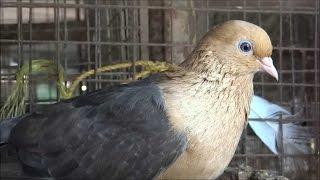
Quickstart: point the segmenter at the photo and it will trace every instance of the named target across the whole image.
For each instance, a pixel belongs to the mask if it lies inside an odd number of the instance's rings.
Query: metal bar
[[[298,70],[294,69],[292,70],[281,70],[281,73],[285,74],[294,72],[297,73],[314,73],[315,71],[310,69],[306,69]],[[306,57],[304,57],[303,59],[302,57],[302,61],[306,62],[304,61],[306,61]],[[304,84],[307,82],[303,82]],[[305,52],[304,55],[302,56],[305,56]]]
[[[315,51],[314,54],[314,66],[315,84],[314,91],[315,101],[318,102],[320,101],[319,94],[320,87],[316,85],[318,85],[320,84],[319,80],[318,71],[319,69],[317,68],[320,68],[318,62],[320,60],[319,55],[319,51]],[[312,113],[315,114],[314,120],[316,120],[319,122],[316,122],[316,126],[318,130],[316,133],[317,133],[316,146],[317,147],[316,152],[318,154],[317,159],[317,176],[319,179],[320,175],[320,113],[318,113],[318,118],[316,112]],[[314,48],[318,48],[319,42],[319,25],[319,6],[320,0],[316,0],[315,3],[315,25],[314,44]],[[319,110],[320,108],[318,103],[316,103],[316,110]]]
[[[44,73],[38,72],[40,73],[36,73],[41,76],[34,76],[30,78],[35,80],[46,79],[50,79],[51,77],[55,77],[51,79],[54,80],[57,76],[58,78],[58,74],[51,74],[53,75],[49,77],[43,76],[48,74],[49,73]],[[127,75],[131,73],[129,72],[100,72],[96,74],[103,75]],[[17,74],[13,73],[11,74],[6,74],[2,77],[7,77],[2,79],[0,80],[13,80],[15,79],[15,75]],[[82,74],[83,73],[68,73],[67,76],[70,77],[76,77]]]
[[[227,19],[230,20],[230,11],[231,13],[230,5],[230,1],[226,1],[228,9],[226,10],[227,14]]]
[[[279,123],[279,127],[280,141],[279,145],[280,155],[280,171],[281,175],[284,175],[284,157],[283,159],[284,151],[283,135],[283,128],[282,115],[280,115]]]
[[[245,11],[246,9],[246,4],[247,4],[246,0],[243,0],[243,20],[246,20],[247,16],[247,12]]]
[[[125,26],[129,26],[129,8],[127,8],[123,10],[124,12],[124,24]],[[128,59],[130,55],[130,48],[127,46],[125,46],[125,59]],[[123,40],[128,41],[129,41],[129,30],[127,29],[123,32],[125,32],[125,39]],[[123,4],[126,5],[127,5],[127,1],[125,0],[123,0]]]
[[[283,80],[283,75],[282,71],[283,67],[282,68],[283,60],[283,50],[285,50],[281,47],[283,47],[283,15],[280,11],[279,22],[280,33],[279,38],[279,46],[280,48],[278,49],[279,53],[279,68],[280,66],[279,73],[280,71],[279,76],[279,82],[282,82]],[[280,91],[280,102],[282,105],[283,101],[283,86],[279,85]]]
[[[109,39],[111,40],[111,29],[109,28],[104,28],[106,24],[107,25],[111,25],[112,20],[112,16],[110,19],[111,14],[110,10],[106,8],[105,11],[105,22],[106,20],[105,25],[104,23],[102,29],[106,29],[106,36],[103,36],[106,38],[102,40]],[[110,46],[107,46],[107,60],[108,64],[111,63],[112,63],[112,59],[111,48]]]
[[[123,30],[141,29],[142,31],[142,26],[119,26],[115,27],[108,25],[106,25],[106,26],[98,28],[98,30],[118,30],[125,29]],[[8,28],[10,29],[8,30],[4,30],[0,29],[0,33],[13,33],[17,32],[15,27],[14,29],[13,26],[16,26],[14,25],[9,25],[7,26],[12,26],[12,28]],[[34,30],[34,33],[39,32],[49,32],[53,31],[52,28],[50,28],[42,27],[42,28],[38,30]],[[87,28],[85,27],[69,27],[71,28],[67,28],[71,31],[80,31],[87,30]],[[28,32],[28,29],[23,29],[20,31],[24,32]],[[89,27],[90,30],[94,30],[97,28],[91,27]],[[34,26],[37,26],[39,24],[34,24]],[[5,25],[1,24],[3,25],[0,24],[0,27]],[[68,20],[67,22],[69,22]],[[81,20],[80,22],[82,22]],[[12,29],[14,30],[11,30]]]
[[[267,82],[254,82],[254,85],[258,85],[273,86],[297,86],[312,87],[320,87],[320,85],[318,84],[314,85],[316,84],[311,84],[295,83],[287,83],[277,82],[273,83],[269,82],[271,83]]]
[[[61,56],[60,49],[61,42],[60,35],[60,13],[59,6],[58,6],[54,8],[54,13],[55,29],[55,38],[58,43],[55,44],[56,51],[56,55],[55,60],[57,63],[57,71],[59,71],[60,59],[60,54]],[[60,99],[60,94],[57,86],[57,101],[61,100]],[[59,4],[59,0],[55,0],[55,2]]]
[[[86,29],[87,41],[90,41],[91,37],[90,39],[90,29],[89,14],[89,9],[87,9],[86,8],[85,13]],[[95,63],[91,62],[91,53],[90,48],[91,48],[90,44],[86,44],[87,50],[87,56],[88,70],[92,69],[91,68],[91,66],[90,65]]]
[[[91,66],[89,65],[94,65],[93,61],[92,63],[83,62],[85,63],[78,63],[70,64],[69,67],[77,67],[85,65]],[[4,74],[3,72],[3,76],[15,76],[15,73],[8,73]],[[4,70],[5,69],[15,69],[14,67],[8,66],[2,66]],[[301,83],[303,84],[307,86],[309,86],[313,84],[309,84]],[[70,73],[73,74],[79,74],[79,75],[82,73]],[[259,85],[259,82],[256,82],[254,83]],[[291,105],[291,103],[287,103],[290,105]],[[117,72],[112,72],[115,73]],[[299,86],[298,84],[297,86]],[[283,104],[285,104],[284,102]]]
[[[289,50],[304,51],[319,51],[320,49],[320,48],[314,48],[298,47],[286,47],[280,46],[283,44],[281,39],[281,45],[274,47],[273,48],[273,49],[281,51],[279,50]],[[281,21],[282,23],[282,20]]]
[[[294,45],[293,40],[293,21],[291,12],[289,15],[289,36],[290,46],[293,46]],[[288,52],[290,53],[291,69],[292,70],[296,69],[295,68],[295,60],[293,54],[294,56],[294,52],[295,51],[291,50]],[[295,92],[296,86],[291,86],[292,95],[291,99],[293,100],[293,105],[294,107],[295,105],[294,102],[295,103],[294,99],[297,98]],[[295,73],[292,71],[291,75],[292,79],[292,83],[295,83],[296,82]]]
[[[283,155],[277,154],[236,154],[233,156],[238,157],[249,157],[253,158],[258,157],[281,157],[279,156],[284,157],[294,157],[298,158],[301,157],[305,157],[314,158],[318,156],[317,154],[281,154]]]
[[[173,6],[174,2],[175,1],[171,0],[170,4],[170,8],[172,8],[170,11],[170,36],[169,34],[170,38],[170,43],[173,43],[174,42],[173,31],[173,24],[174,20],[173,16],[174,16],[176,11],[178,10],[173,8],[174,6],[174,4]],[[170,62],[173,63],[174,63],[173,55],[174,53],[174,49],[175,45],[174,45],[169,48],[170,50]]]
[[[126,11],[124,9],[120,9],[119,11],[120,15],[120,26],[124,26],[123,27],[127,26],[126,23],[125,19]],[[120,32],[120,42],[125,42],[126,40],[126,33],[127,29],[121,29]],[[126,54],[127,56],[126,50],[126,46],[120,46],[121,50],[120,49],[121,53],[121,58],[123,59],[127,59]],[[124,3],[123,1],[120,2]]]
[[[22,42],[26,43],[35,43],[39,44],[40,43],[51,44],[55,43],[74,44],[87,44],[96,45],[94,44],[103,45],[112,45],[117,46],[121,45],[128,46],[166,46],[170,47],[175,46],[194,47],[195,46],[194,44],[182,43],[155,43],[127,42],[95,42],[94,40],[92,41],[65,41],[59,40],[61,41],[51,40],[25,40],[5,39],[0,39],[0,43],[16,43],[24,41]],[[274,49],[279,50],[293,50],[312,51],[320,51],[320,48],[306,48],[288,47],[274,47]]]
[[[94,8],[94,26],[95,28],[93,37],[94,43],[94,54],[95,66],[95,70],[96,72],[99,66],[98,63],[98,44],[99,46],[98,39],[98,28],[97,30],[98,24],[98,8]],[[95,85],[95,89],[96,91],[99,87],[98,88],[98,84],[96,81]],[[95,79],[98,79],[99,76],[96,73],[95,75]],[[99,1],[95,0],[95,4],[99,3],[97,2]]]
[[[70,8],[90,8],[94,9],[98,8],[105,9],[105,8],[114,9],[120,8],[121,9],[131,8],[138,9],[156,9],[171,10],[169,9],[176,10],[187,10],[185,11],[191,10],[202,11],[223,12],[236,12],[257,13],[274,13],[278,14],[280,10],[275,10],[269,9],[265,10],[261,9],[249,9],[248,7],[245,9],[239,9],[221,8],[222,7],[218,8],[213,7],[207,8],[203,7],[199,8],[195,7],[195,8],[186,7],[168,6],[154,6],[132,5],[110,5],[106,4],[104,5],[98,4],[100,5],[94,4],[69,4],[47,3],[36,3],[20,2],[22,3],[16,2],[5,2],[0,6],[5,7],[15,7],[19,6],[24,7],[35,7],[35,6],[39,8],[42,7],[60,7],[65,8],[63,7]],[[306,8],[299,10],[300,9],[290,10],[282,10],[281,13],[303,14],[316,14],[316,13],[313,8]]]
[[[63,22],[64,26],[63,30],[64,34],[64,41],[66,42],[68,39],[68,35],[67,20],[67,9],[65,8],[63,8]],[[67,55],[67,44],[64,43],[63,45],[64,49],[63,47],[64,57],[64,69],[67,70],[68,70],[68,61],[66,53]],[[66,4],[66,0],[64,0],[64,4]],[[65,81],[65,85],[67,85],[66,83]]]
[[[101,42],[101,13],[103,9],[97,9],[97,38],[98,42]],[[96,46],[98,47],[97,51],[98,55],[97,53],[98,61],[98,66],[100,67],[102,66],[101,57],[101,45]],[[102,85],[101,87],[101,83],[98,83],[98,88],[101,89]],[[101,76],[98,76],[99,79],[101,79]],[[98,1],[95,2],[98,3]]]
[[[310,70],[305,70],[307,69],[306,64],[307,63],[303,63],[302,65],[303,67],[302,69],[304,70],[299,70],[293,69],[293,73],[298,73],[298,72],[302,73],[302,77],[303,81],[302,83],[307,83],[306,74],[307,72],[314,73],[314,71]],[[299,93],[299,98],[303,99],[304,102],[305,100],[305,87],[301,87],[301,91],[302,93],[303,94]],[[307,62],[306,52],[305,51],[301,51],[301,55],[302,59],[301,57],[302,62]],[[295,99],[293,99],[293,102],[295,102]],[[295,113],[296,113],[296,111],[292,112]],[[282,73],[284,73],[283,71]]]
[[[136,29],[138,29],[140,33],[140,42],[143,43],[148,43],[149,41],[149,13],[148,9],[140,9],[139,12],[139,25],[137,26],[137,24],[134,24],[133,27],[135,27],[140,27]],[[149,59],[149,47],[145,46],[141,46],[140,48],[141,56],[142,59]],[[143,0],[139,0],[140,4],[144,5],[148,5],[148,1]]]
[[[132,79],[135,80],[136,80],[136,69],[135,65],[136,59],[137,61],[139,57],[138,56],[138,50],[137,46],[133,46],[133,47],[132,51],[133,50],[132,67]],[[133,22],[134,26],[139,25],[138,18],[138,14],[137,9],[133,9]],[[139,40],[138,33],[136,29],[133,29],[133,42],[138,42]],[[137,4],[134,0],[133,3],[134,5]]]
[[[261,13],[258,13],[258,25],[261,26],[262,26],[262,24]],[[261,94],[264,98],[265,94],[265,87],[263,84],[261,87]],[[264,76],[262,73],[260,76],[262,84],[263,83],[265,82],[264,77]],[[259,0],[258,3],[258,9],[261,9],[261,0]]]
[[[206,23],[207,27],[206,30],[209,31],[210,25],[209,11],[206,11]],[[209,0],[206,0],[206,5],[208,9],[209,6]]]
[[[104,45],[110,47],[120,46],[124,53],[120,60],[128,60],[129,54],[133,48],[133,62],[137,60],[139,56],[137,49],[148,48],[154,46],[167,47],[169,51],[167,60],[173,62],[173,48],[178,47],[194,47],[194,43],[174,43],[172,39],[173,29],[172,23],[173,23],[174,10],[197,11],[206,13],[207,29],[209,29],[210,21],[210,13],[215,12],[227,13],[230,19],[230,13],[235,13],[239,12],[243,14],[243,19],[247,19],[250,13],[258,13],[259,19],[259,23],[261,26],[261,13],[267,13],[280,14],[280,38],[278,47],[273,48],[279,52],[280,69],[279,67],[280,82],[265,82],[268,80],[263,76],[261,82],[255,82],[254,85],[263,86],[264,95],[268,95],[267,89],[268,85],[280,88],[280,103],[289,107],[291,106],[290,102],[285,102],[283,89],[288,87],[294,89],[307,87],[312,90],[311,96],[314,97],[315,101],[319,103],[319,89],[320,87],[318,74],[319,70],[319,25],[319,0],[316,0],[314,8],[305,8],[295,7],[291,9],[284,7],[285,1],[280,1],[280,9],[267,9],[263,10],[261,7],[254,9],[250,6],[250,2],[246,0],[242,1],[243,5],[243,9],[235,9],[229,4],[225,7],[209,7],[209,0],[206,0],[207,7],[179,7],[176,5],[165,3],[166,6],[151,6],[143,0],[140,0],[138,4],[128,0],[123,3],[116,1],[117,5],[111,5],[103,4],[105,1],[67,1],[55,0],[54,3],[43,3],[39,1],[30,3],[19,0],[19,2],[13,3],[2,3],[1,7],[4,5],[16,7],[28,7],[32,8],[39,7],[55,8],[55,17],[59,12],[59,8],[64,8],[64,38],[59,38],[60,34],[59,20],[48,20],[48,25],[56,25],[50,29],[44,28],[36,31],[37,24],[32,24],[29,19],[29,27],[33,29],[29,40],[24,40],[22,36],[28,30],[23,28],[22,17],[17,25],[10,25],[10,29],[17,28],[14,32],[19,33],[17,39],[0,39],[0,43],[17,43],[19,54],[19,61],[23,59],[23,44],[29,45],[29,50],[36,44],[46,44],[50,45],[50,51],[52,45],[56,47],[57,60],[61,57],[62,47],[64,47],[64,56],[66,53],[66,46],[71,45],[86,46],[86,62],[77,64],[73,63],[68,66],[78,69],[80,65],[85,65],[90,69],[94,64],[96,70],[104,61],[112,59],[102,55]],[[284,24],[283,15],[304,14],[315,15],[314,47],[284,47],[283,36],[287,36],[284,32]],[[143,11],[147,12],[154,9],[170,10],[170,17],[167,18],[169,22],[171,18],[171,29],[168,29],[168,38],[165,43],[149,43],[149,41],[142,41],[142,35],[140,41],[136,39],[136,35],[145,31],[145,25],[137,23],[137,18]],[[112,72],[108,73],[98,73],[91,79],[84,80],[84,82],[92,82],[100,86],[95,88],[101,88],[102,83],[132,82],[129,80],[122,80],[122,75],[128,75],[128,72]],[[246,158],[246,164],[249,157],[253,158],[262,157],[274,157],[280,159],[281,174],[283,171],[283,157],[316,157],[318,161],[318,178],[320,175],[319,160],[319,151],[314,155],[287,155],[282,151],[279,155],[269,154],[248,154],[246,147],[244,147],[245,154],[235,155],[237,157],[242,157]],[[307,52],[314,52],[314,57],[315,63],[313,69],[295,69],[294,58],[293,51],[299,51],[303,54],[307,54]],[[306,116],[298,119],[293,118],[284,119],[266,119],[250,119],[250,121],[268,121],[280,123],[281,129],[279,133],[283,134],[282,127],[283,123],[294,122],[307,122],[307,125],[316,124],[313,122],[318,122],[319,127],[319,117],[310,117]],[[71,27],[74,20],[70,21],[70,28],[67,27],[67,21],[66,12],[68,8],[85,8],[85,20],[81,20],[73,25],[81,27]],[[123,18],[119,21],[125,25],[115,26],[116,23],[108,23],[113,20],[107,20],[107,26],[103,24],[101,11],[110,11],[113,9],[121,12]],[[295,73],[314,73],[315,82],[307,83],[295,83]],[[33,40],[31,35],[40,32],[51,32],[55,30],[55,40]],[[83,41],[68,41],[67,35],[68,30],[82,33],[88,37]],[[290,51],[291,61],[291,70],[283,70],[284,50]],[[11,72],[0,76],[1,82],[11,82],[15,79]],[[294,81],[287,83],[283,83],[283,77],[288,74],[292,75]],[[111,39],[113,35],[114,30],[119,30],[121,36],[119,40]],[[292,23],[290,19],[290,43],[292,46]],[[68,74],[68,78],[75,77],[81,73]],[[41,78],[39,73],[39,77],[30,77],[30,82]],[[132,15],[130,11],[133,11],[133,25],[128,16]],[[133,34],[133,42],[127,42],[128,38]],[[7,33],[13,30],[1,30],[0,33]],[[304,105],[304,107],[310,107],[314,104],[309,103]],[[65,55],[65,68],[67,69],[68,63]],[[108,32],[107,39],[102,33],[106,31]],[[4,29],[6,25],[0,25],[0,29]],[[249,139],[245,134],[245,142]],[[12,67],[5,66],[4,68],[12,69]],[[29,63],[32,56],[29,53]],[[89,11],[93,16],[89,18]],[[317,144],[319,144],[319,137],[317,137]],[[89,20],[93,20],[91,26]],[[49,78],[58,77],[54,75]],[[107,79],[114,77],[118,79]],[[301,61],[305,60],[307,58],[302,58]],[[78,12],[77,16],[82,16]],[[71,5],[69,2],[76,3]],[[19,15],[19,9],[16,14]],[[293,97],[295,96],[295,92],[293,92]],[[39,100],[40,103],[45,101]],[[320,106],[316,103],[316,107]]]
[[[84,53],[83,48],[86,46],[84,45],[77,45],[76,48],[77,49],[76,52],[77,53],[79,58],[78,61],[80,61],[84,59],[83,57],[85,56]],[[75,24],[80,24],[81,22],[81,11],[80,13],[81,9],[80,8],[76,8],[75,11],[75,16],[76,14],[75,21],[76,22],[78,22]],[[78,4],[80,3],[80,0],[75,0],[75,3]],[[80,71],[82,68],[81,66]],[[65,83],[67,83],[66,81]]]
[[[32,78],[29,78],[28,88],[29,98],[29,111],[30,113],[34,112],[35,106],[35,98],[34,91],[33,87],[35,86],[34,80],[33,82]],[[28,23],[29,29],[29,39],[32,40],[33,38],[32,26],[33,12],[33,8],[29,8],[29,19]],[[29,66],[29,70],[28,70],[30,75],[31,75],[32,69],[32,44],[29,44],[29,62],[28,60]],[[31,3],[34,0],[30,0]]]
[[[282,122],[285,123],[300,122],[318,122],[318,120],[316,120],[308,118],[303,118],[299,119],[295,117],[291,118],[290,117],[286,119],[282,119]],[[279,119],[271,119],[265,118],[267,119],[261,119],[249,118],[250,122],[251,121],[268,122],[266,121],[271,122],[279,122]]]
[[[22,7],[19,5],[18,4],[17,11],[17,34],[18,42],[17,40],[18,46],[18,68],[21,68],[22,64],[22,50],[23,52],[22,47],[22,31],[21,33],[22,26],[21,28],[22,24]],[[22,0],[18,0],[20,1]]]

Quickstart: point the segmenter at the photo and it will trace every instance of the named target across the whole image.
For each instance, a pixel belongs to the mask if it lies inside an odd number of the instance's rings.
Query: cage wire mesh
[[[11,92],[15,83],[15,74],[23,64],[29,63],[35,59],[48,59],[62,65],[67,74],[66,84],[84,71],[115,63],[131,61],[133,65],[138,60],[159,60],[178,64],[183,61],[199,39],[211,28],[215,25],[230,19],[242,19],[256,24],[262,27],[270,34],[274,49],[273,55],[275,60],[275,65],[279,71],[279,83],[262,74],[257,74],[254,79],[254,89],[256,94],[282,106],[294,113],[299,117],[292,120],[296,123],[313,128],[316,132],[316,137],[309,140],[312,147],[312,153],[291,155],[284,153],[285,145],[282,141],[281,153],[277,155],[268,150],[249,128],[245,130],[236,154],[231,162],[230,167],[242,164],[250,166],[256,169],[268,169],[292,179],[319,179],[320,175],[319,162],[319,109],[320,96],[319,19],[319,0],[300,1],[296,0],[263,0],[253,1],[249,0],[233,1],[189,0],[104,0],[2,0],[0,10],[1,74],[1,101],[2,105]],[[56,86],[56,75],[34,74],[29,78],[27,104],[27,112],[32,112],[59,100],[59,93]],[[139,70],[133,67],[111,72],[93,75],[83,81],[77,91],[77,95],[132,79]],[[2,154],[1,174],[9,165],[14,159]],[[299,171],[294,168],[294,162],[302,162],[304,167]],[[280,120],[280,135],[283,136],[282,128],[283,120]]]

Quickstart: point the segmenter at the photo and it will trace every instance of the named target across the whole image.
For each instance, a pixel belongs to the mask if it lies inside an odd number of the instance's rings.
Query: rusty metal
[[[107,1],[95,0],[76,0],[72,1],[66,0],[39,1],[31,0],[2,0],[0,4],[0,9],[16,8],[16,23],[6,24],[0,21],[0,36],[1,50],[0,57],[1,105],[15,83],[14,79],[16,70],[20,68],[23,63],[31,64],[31,60],[43,53],[38,48],[42,47],[47,57],[62,65],[67,71],[67,80],[71,80],[84,71],[98,68],[104,65],[121,62],[125,60],[132,62],[133,68],[119,72],[100,73],[88,78],[83,84],[88,86],[90,90],[99,89],[111,84],[123,82],[129,77],[134,79],[137,70],[134,65],[136,60],[150,57],[149,49],[155,47],[162,47],[164,60],[175,63],[174,48],[184,48],[187,52],[196,45],[191,37],[187,42],[174,42],[174,36],[173,22],[177,11],[184,11],[190,13],[204,13],[204,29],[209,30],[217,21],[215,14],[224,15],[228,19],[234,19],[233,15],[237,14],[239,19],[248,20],[254,14],[257,25],[264,26],[263,15],[278,15],[274,21],[278,22],[279,41],[274,43],[274,53],[279,57],[274,61],[279,62],[279,82],[271,81],[261,73],[253,84],[262,96],[271,98],[274,102],[289,108],[295,105],[285,96],[299,97],[299,90],[305,92],[304,96],[309,100],[300,104],[310,114],[311,105],[318,111],[320,102],[319,57],[319,0],[313,0],[314,5],[310,6],[288,7],[284,5],[287,1],[276,1],[274,6],[264,7],[264,1],[258,0],[256,5],[251,5],[252,1],[246,0],[239,1],[239,7],[232,4],[236,1],[227,1],[223,7],[212,6],[210,0],[204,0],[202,6],[185,6],[175,4],[173,0],[153,4],[146,0],[123,0],[119,1],[111,0]],[[317,177],[320,177],[320,132],[317,133],[316,144],[317,148],[314,154],[305,154],[291,155],[283,153],[283,146],[278,149],[282,152],[278,155],[267,153],[256,153],[252,154],[246,145],[249,141],[250,130],[246,129],[244,133],[243,152],[236,154],[236,158],[244,158],[246,165],[250,163],[250,158],[271,157],[279,158],[279,173],[285,175],[283,166],[285,157],[299,158],[317,158]],[[308,36],[314,37],[312,45],[296,45],[294,41],[295,35],[294,21],[296,16],[307,16],[313,19],[311,26],[315,28]],[[149,34],[148,24],[153,23],[147,13],[156,10],[160,10],[164,13],[162,26],[170,26],[164,34],[168,37],[159,42],[149,41]],[[59,95],[52,99],[37,99],[35,89],[38,81],[53,80],[58,76],[52,75],[48,80],[42,74],[31,76],[29,87],[28,110],[33,113],[41,103],[52,103],[59,100]],[[315,115],[286,119],[250,119],[254,121],[268,121],[280,123],[280,139],[283,139],[283,123],[293,122],[298,123],[305,123],[320,131],[320,118],[315,112]],[[46,8],[53,10],[51,14],[47,14],[49,20],[42,22],[43,26],[35,21],[35,11],[40,8]],[[297,67],[301,61],[313,61],[307,68],[304,62],[302,67]],[[196,32],[197,24],[185,25]],[[16,57],[17,64],[13,66],[7,63]],[[29,10],[28,21],[24,22],[25,14],[25,9]],[[75,12],[74,18],[69,20],[67,13]],[[70,48],[74,48],[72,55],[78,58],[69,57]],[[148,18],[148,22],[142,24],[143,16]],[[48,35],[43,37],[36,37],[40,33]],[[297,52],[301,54],[301,58],[294,57]],[[78,33],[78,36],[73,36],[73,33]],[[271,88],[278,89],[271,92]],[[273,95],[279,97],[272,99]],[[281,140],[280,145],[285,146]],[[288,43],[283,39],[288,38]],[[289,75],[291,79],[285,79]]]
[[[108,45],[119,46],[123,45],[128,46],[144,46],[142,45],[151,46],[159,46],[172,47],[181,46],[188,47],[192,47],[196,46],[194,44],[182,43],[150,43],[130,42],[111,42],[107,41],[103,42],[87,41],[77,41],[63,40],[65,41],[59,40],[23,40],[24,44],[25,43],[30,44],[42,43],[49,44],[63,43],[61,44],[72,44],[79,45],[83,44],[88,45],[96,45],[94,44],[101,45]],[[296,47],[279,47],[275,46],[274,49],[277,50],[282,51],[286,50],[295,51],[299,51],[303,52],[304,51],[310,51],[314,52],[316,51],[320,51],[320,48],[314,48],[300,47],[302,48]],[[22,40],[8,39],[0,39],[1,44],[2,43],[18,43],[22,41]]]
[[[107,8],[114,9],[118,8],[125,9],[129,8],[130,9],[142,9],[140,8],[149,9],[174,10],[186,10],[186,11],[190,10],[203,11],[224,12],[243,12],[250,13],[248,12],[255,13],[274,13],[278,14],[280,10],[274,10],[252,9],[234,9],[226,8],[204,7],[199,8],[195,7],[191,8],[186,7],[164,6],[153,6],[131,5],[118,5],[96,4],[72,4],[64,3],[66,4],[56,3],[42,3],[36,2],[38,3],[20,2],[2,2],[1,5],[3,7],[17,7],[17,6],[30,8],[31,7],[42,7],[53,8],[57,7],[66,8],[87,8],[94,9],[98,8],[100,9]],[[305,8],[301,8],[301,10],[282,10],[283,13],[304,14],[314,14],[318,13],[314,11],[314,8],[306,7]],[[228,5],[229,1],[227,1]]]

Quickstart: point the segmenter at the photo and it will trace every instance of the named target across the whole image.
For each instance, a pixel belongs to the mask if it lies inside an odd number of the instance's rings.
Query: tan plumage
[[[261,65],[260,60],[266,57],[270,57],[272,52],[272,47],[271,42],[266,32],[259,27],[250,23],[242,21],[229,21],[214,28],[205,35],[191,54],[180,66],[184,68],[179,73],[167,74],[172,80],[160,83],[160,85],[165,95],[167,109],[169,118],[174,128],[187,134],[188,140],[188,148],[168,169],[161,174],[159,178],[168,179],[186,178],[197,179],[205,179],[218,177],[229,163],[235,151],[243,129],[246,125],[250,102],[253,91],[253,79],[254,73],[261,69]],[[251,42],[253,46],[253,53],[242,53],[238,47],[238,43],[243,40],[247,40]]]

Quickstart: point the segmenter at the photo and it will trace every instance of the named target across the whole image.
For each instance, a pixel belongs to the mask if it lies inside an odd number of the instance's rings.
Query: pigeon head
[[[207,33],[200,41],[197,45],[192,54],[196,54],[199,56],[197,57],[188,58],[184,64],[203,73],[216,73],[225,74],[231,76],[238,76],[250,74],[253,74],[259,71],[264,71],[278,80],[278,74],[276,69],[273,64],[273,61],[271,57],[273,48],[268,34],[260,27],[248,22],[237,20],[231,20],[216,26]],[[193,61],[189,60],[193,59]]]

